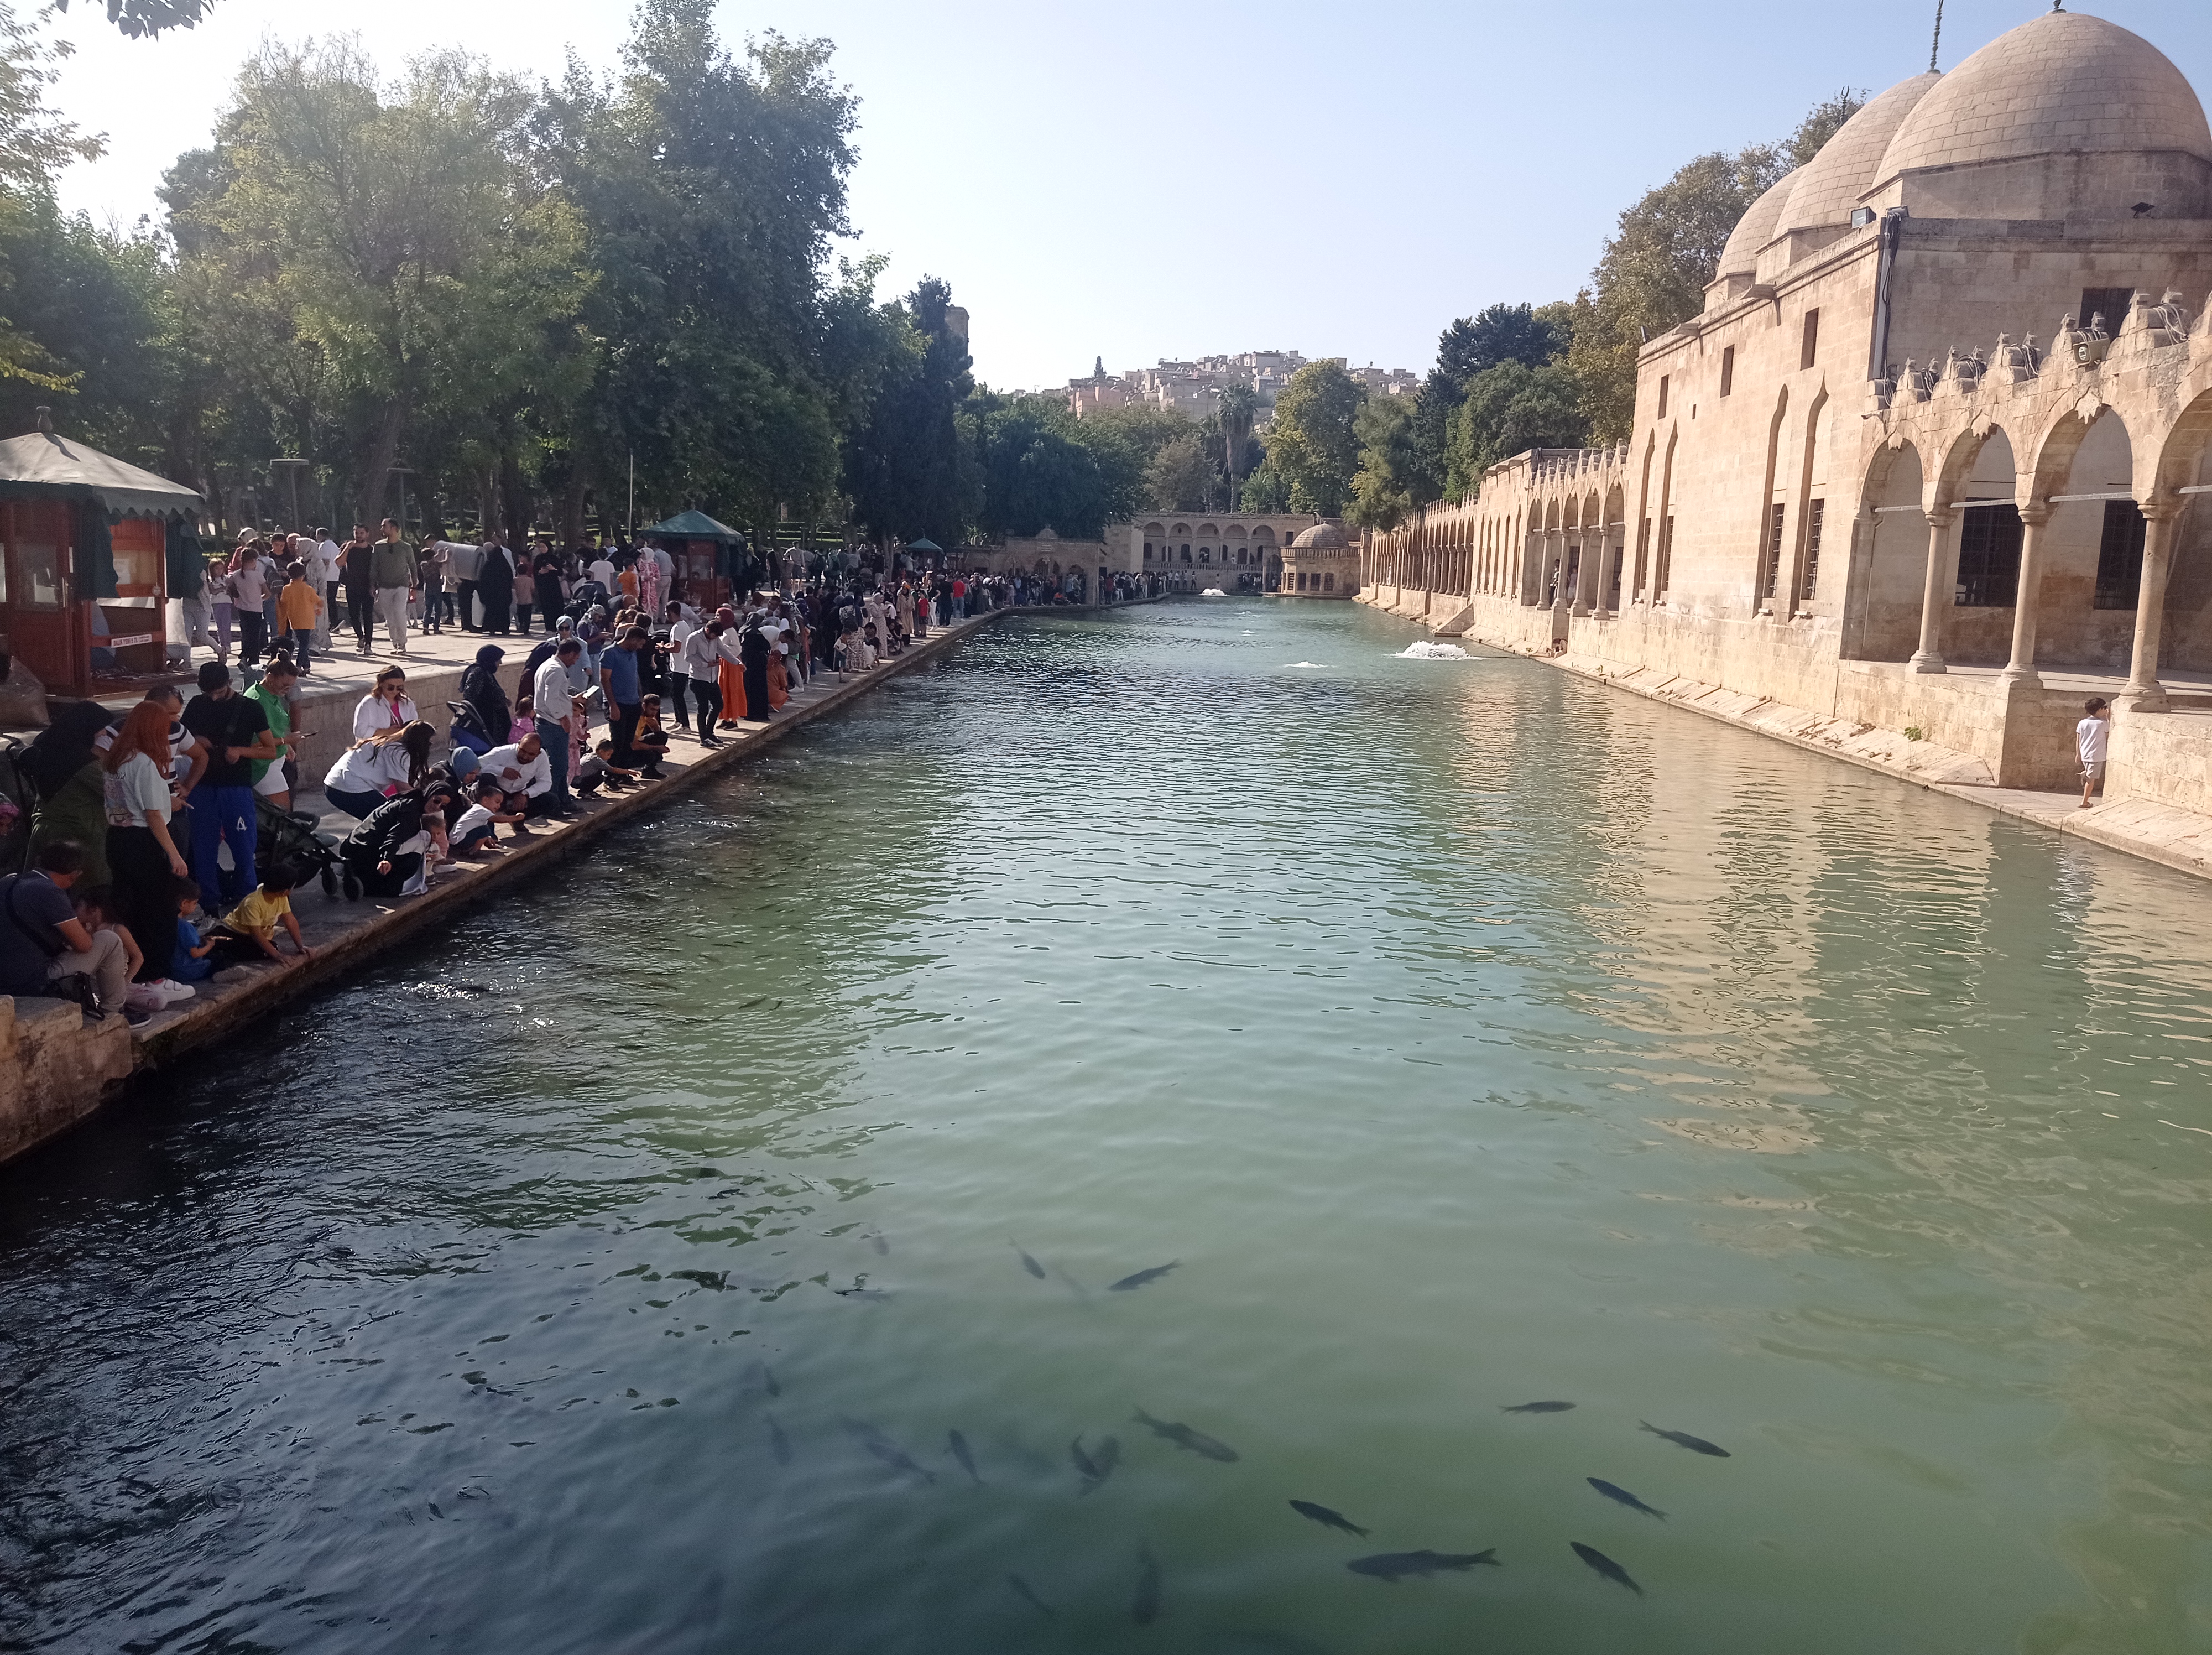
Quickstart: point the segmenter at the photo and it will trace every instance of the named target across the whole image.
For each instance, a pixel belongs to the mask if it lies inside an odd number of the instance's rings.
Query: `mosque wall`
[[[1944,75],[1916,75],[1869,102],[1812,160],[1761,195],[1731,234],[1701,313],[1644,347],[1631,441],[1613,450],[1531,452],[1491,468],[1473,501],[1429,508],[1402,528],[1364,540],[1365,598],[1451,633],[1663,681],[1685,680],[1940,744],[2007,786],[2065,786],[2075,769],[2070,732],[2087,686],[2120,703],[2109,797],[2144,796],[2212,812],[2212,132],[2193,88],[2153,45],[2100,18],[2058,11],[2020,26]],[[2105,333],[2080,332],[2101,309]]]

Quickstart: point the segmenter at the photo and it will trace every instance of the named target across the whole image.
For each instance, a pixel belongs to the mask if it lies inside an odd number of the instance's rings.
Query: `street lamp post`
[[[290,508],[289,529],[294,533],[301,532],[299,488],[300,470],[312,464],[307,459],[295,458],[276,458],[269,461],[273,480],[281,474],[288,487]]]
[[[390,474],[398,479],[398,512],[394,520],[403,538],[407,534],[406,513],[407,498],[405,477],[412,474],[412,468],[401,465],[390,466]]]

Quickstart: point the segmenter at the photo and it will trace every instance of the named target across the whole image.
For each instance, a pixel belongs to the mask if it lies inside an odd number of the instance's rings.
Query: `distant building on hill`
[[[1189,360],[1162,359],[1156,367],[1109,375],[1097,357],[1091,376],[1070,380],[1065,391],[1070,411],[1079,417],[1139,404],[1168,410],[1198,423],[1218,411],[1223,393],[1233,385],[1247,386],[1255,394],[1256,427],[1270,423],[1277,399],[1292,375],[1310,360],[1296,351],[1258,350]],[[1382,370],[1371,367],[1346,370],[1376,395],[1410,395],[1420,382],[1416,375],[1404,369]]]

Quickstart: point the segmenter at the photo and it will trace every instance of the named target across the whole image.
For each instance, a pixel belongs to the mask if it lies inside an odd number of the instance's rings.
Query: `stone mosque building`
[[[1937,744],[2004,787],[2078,786],[2071,729],[2093,690],[2119,703],[2106,793],[2212,812],[2212,131],[2196,90],[2152,44],[2101,18],[2055,9],[1983,46],[1948,73],[1915,75],[1883,92],[1744,214],[1706,289],[1704,311],[1641,348],[1632,436],[1613,449],[1527,452],[1491,469],[1473,500],[1438,506],[1360,545],[1362,596],[1453,635],[1573,659],[1611,675],[1715,687]]]

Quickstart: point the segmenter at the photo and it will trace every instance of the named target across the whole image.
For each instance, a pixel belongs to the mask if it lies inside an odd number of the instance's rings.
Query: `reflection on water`
[[[2201,885],[1516,659],[1404,660],[1410,630],[1364,611],[1233,600],[1006,624],[589,860],[276,1023],[0,1179],[0,1647],[34,1649],[921,1652],[1159,1650],[2160,1652],[2212,1646],[2205,1402],[2212,899]],[[1364,1557],[1494,1549],[1496,1567],[1378,1566]],[[1619,1565],[1644,1596],[1602,1577],[1576,1544]]]

